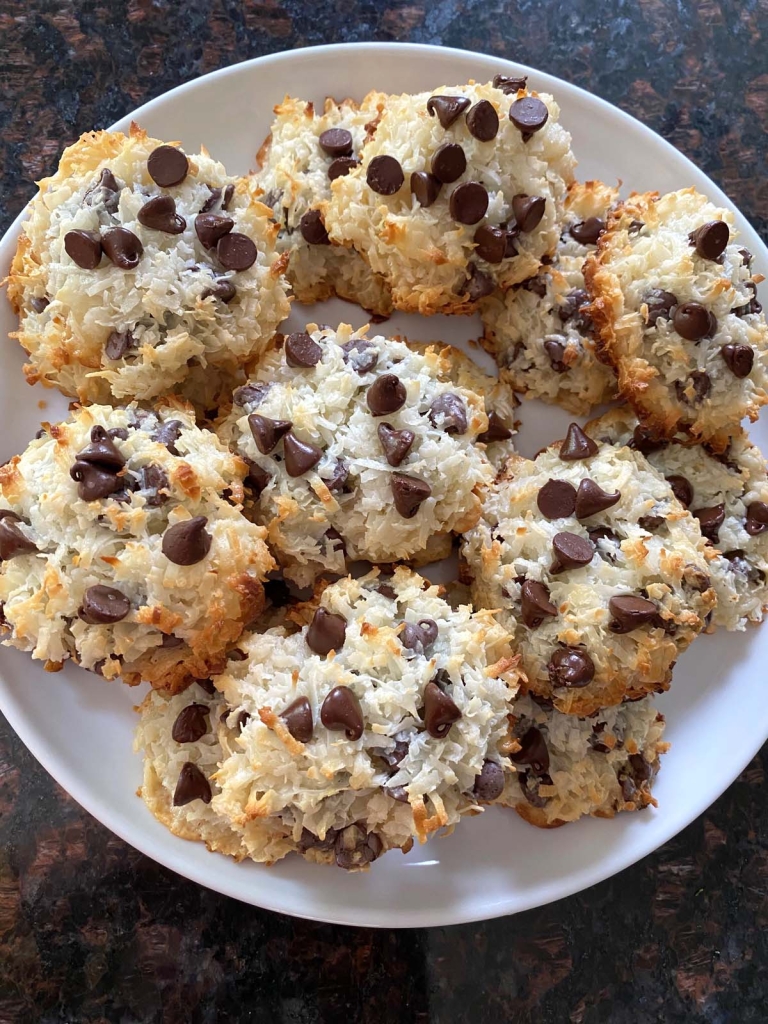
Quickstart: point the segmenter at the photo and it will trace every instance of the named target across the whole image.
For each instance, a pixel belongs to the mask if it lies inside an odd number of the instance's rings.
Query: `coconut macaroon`
[[[345,557],[381,562],[435,560],[450,551],[452,533],[469,529],[480,517],[480,492],[495,476],[484,448],[508,446],[511,432],[502,415],[487,406],[482,393],[451,381],[454,361],[462,357],[449,348],[408,346],[404,341],[368,335],[343,324],[335,331],[309,325],[306,333],[291,334],[264,358],[249,383],[235,392],[232,411],[219,428],[220,436],[245,458],[251,469],[247,480],[253,500],[246,512],[268,528],[269,538],[287,576],[300,585],[308,585],[320,571],[345,574]],[[491,393],[499,382],[486,378]]]
[[[556,827],[584,816],[613,817],[617,812],[638,810],[657,803],[650,790],[659,766],[659,758],[670,746],[662,740],[665,723],[650,697],[604,709],[587,718],[563,714],[546,702],[526,694],[514,702],[514,728],[515,748],[509,755],[517,771],[508,775],[499,804],[512,807],[529,823],[544,828]]]
[[[394,308],[423,314],[471,312],[497,286],[504,289],[535,274],[542,257],[554,252],[559,236],[558,222],[567,184],[572,180],[574,164],[569,135],[558,122],[559,108],[551,96],[529,92],[521,79],[509,93],[488,83],[439,88],[432,93],[388,97],[375,133],[363,148],[360,165],[332,183],[331,198],[324,211],[326,228],[332,241],[354,247],[390,285]]]
[[[249,361],[260,353],[289,308],[281,272],[288,257],[278,258],[274,245],[277,230],[251,181],[233,178],[205,152],[190,157],[175,145],[163,144],[132,124],[130,135],[106,131],[87,133],[64,152],[56,174],[42,181],[21,235],[8,283],[10,300],[21,319],[18,339],[31,357],[24,371],[30,383],[41,381],[85,402],[101,403],[148,399],[173,390],[206,409]]]
[[[151,412],[134,407],[91,406],[76,410],[68,421],[45,428],[24,452],[0,468],[0,598],[3,614],[3,644],[28,651],[53,671],[69,659],[110,679],[120,675],[131,685],[144,680],[173,692],[223,667],[225,649],[260,612],[264,603],[262,581],[274,565],[264,540],[266,530],[248,521],[240,512],[245,466],[208,431],[197,429],[191,409],[177,401]]]
[[[328,587],[308,611],[310,622],[293,635],[276,628],[240,639],[237,657],[215,681],[230,711],[226,726],[240,728],[214,776],[210,808],[237,831],[251,859],[272,862],[294,850],[313,860],[353,869],[364,868],[389,848],[410,849],[414,838],[422,842],[440,829],[451,829],[462,815],[501,795],[508,762],[510,702],[518,688],[517,660],[509,646],[510,637],[489,612],[473,612],[468,605],[453,610],[435,586],[401,566],[388,578],[375,572],[355,581],[347,577]],[[164,772],[166,793],[177,790],[181,759],[193,760],[186,751],[177,754],[173,772]]]
[[[751,273],[752,254],[738,245],[732,212],[716,207],[691,187],[659,197],[657,192],[633,196],[618,207],[600,240],[598,252],[585,263],[585,276],[593,301],[589,310],[598,330],[600,355],[616,369],[620,393],[632,404],[643,423],[656,435],[689,443],[707,442],[715,451],[724,451],[744,416],[754,421],[768,398],[768,327],[756,297],[756,286],[763,276]]]
[[[616,387],[613,372],[597,360],[595,349],[594,328],[586,308],[589,302],[582,271],[586,256],[594,251],[609,210],[618,200],[618,191],[598,181],[571,184],[566,198],[558,247],[551,262],[542,266],[537,274],[503,293],[497,292],[481,303],[485,347],[496,357],[502,378],[527,397],[557,404],[576,414],[587,414],[593,407],[611,399]]]
[[[286,275],[296,298],[307,304],[328,299],[334,295],[358,303],[367,310],[381,316],[389,315],[392,307],[389,289],[381,276],[373,273],[364,259],[353,249],[331,243],[324,225],[321,205],[330,198],[332,181],[357,165],[364,142],[375,127],[386,99],[383,93],[370,93],[360,106],[348,99],[339,104],[328,98],[320,115],[311,103],[287,96],[275,109],[275,119],[269,136],[259,152],[258,184],[263,190],[262,201],[273,209],[273,217],[279,229],[276,241],[277,252],[289,254]]]
[[[742,631],[747,624],[761,622],[768,606],[768,474],[764,457],[742,430],[735,435],[724,453],[716,455],[703,446],[684,446],[678,443],[653,440],[639,424],[631,409],[621,407],[588,424],[586,429],[594,438],[618,444],[627,444],[643,453],[654,468],[665,476],[681,503],[691,510],[708,542],[709,571],[717,598],[717,604],[712,615],[712,625]]]
[[[584,716],[601,708],[668,688],[674,662],[700,631],[715,602],[704,541],[697,521],[677,500],[669,483],[638,453],[628,448],[596,443],[572,423],[565,440],[542,451],[533,462],[513,454],[486,498],[481,521],[464,537],[463,554],[473,579],[472,594],[477,606],[500,610],[499,620],[514,634],[530,690],[553,701],[558,711]]]

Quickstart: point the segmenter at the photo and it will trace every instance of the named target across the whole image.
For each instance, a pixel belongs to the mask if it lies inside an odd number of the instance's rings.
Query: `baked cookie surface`
[[[330,198],[332,180],[356,166],[364,143],[379,117],[387,97],[380,93],[371,93],[358,105],[349,99],[339,103],[327,98],[322,112],[316,112],[312,104],[288,96],[276,108],[271,133],[259,152],[258,184],[263,189],[262,202],[271,207],[278,230],[276,245],[278,252],[290,255],[286,275],[295,296],[302,304],[322,301],[335,295],[357,303],[367,310],[386,317],[392,310],[390,290],[381,276],[373,273],[366,262],[354,249],[330,243],[320,207]]]
[[[480,516],[480,491],[492,481],[495,471],[485,450],[510,449],[509,409],[498,396],[498,383],[472,368],[465,356],[445,347],[411,346],[400,340],[369,336],[344,324],[335,331],[308,326],[309,333],[294,333],[264,358],[249,384],[235,392],[233,410],[220,427],[218,435],[248,461],[252,501],[247,512],[265,526],[287,576],[301,585],[309,585],[320,571],[345,574],[345,557],[380,562],[435,559],[450,551],[451,533],[468,529]],[[473,387],[483,378],[496,408],[487,407],[484,395]],[[469,384],[454,383],[451,374]]]
[[[663,741],[664,719],[658,712],[651,697],[606,708],[587,718],[563,714],[553,708],[549,702],[526,695],[513,702],[515,748],[509,755],[517,771],[508,775],[499,804],[512,807],[529,823],[544,828],[556,827],[584,816],[613,817],[617,812],[637,810],[656,804],[651,789],[661,756],[670,746]]]
[[[389,96],[374,133],[362,150],[361,165],[333,182],[324,222],[332,241],[354,247],[390,285],[394,308],[423,314],[471,312],[495,286],[506,288],[535,274],[542,256],[553,253],[558,241],[558,215],[574,168],[569,135],[558,122],[559,108],[551,96],[530,94],[525,88],[510,96],[492,85],[470,84],[413,95]]]
[[[584,260],[595,248],[609,210],[618,200],[618,191],[599,181],[570,184],[564,206],[560,238],[554,257],[531,278],[482,301],[481,310],[484,328],[484,346],[497,358],[502,378],[525,396],[560,405],[576,414],[583,414],[614,396],[616,382],[612,371],[596,359],[593,323],[585,310],[589,302],[582,271]]]
[[[659,197],[655,192],[632,196],[616,210],[600,240],[598,252],[585,263],[585,276],[593,301],[589,310],[598,330],[600,355],[616,369],[620,393],[630,402],[646,427],[659,436],[693,443],[706,442],[716,451],[724,451],[745,416],[754,421],[768,397],[768,327],[756,297],[756,285],[763,277],[752,273],[752,254],[739,246],[731,212],[712,205],[705,197],[691,188]]]
[[[275,229],[250,180],[233,178],[205,152],[191,156],[151,138],[134,125],[129,135],[102,131],[86,134],[64,152],[56,174],[42,181],[25,223],[9,279],[9,297],[21,321],[17,338],[30,356],[25,372],[30,382],[41,381],[85,402],[103,403],[150,399],[173,390],[204,408],[212,404],[249,361],[261,352],[289,309],[280,261],[274,247]]]
[[[75,411],[66,422],[47,426],[25,451],[0,468],[0,599],[3,611],[3,643],[29,652],[55,669],[69,658],[111,680],[119,675],[132,685],[143,679],[174,692],[224,666],[224,651],[264,607],[262,580],[275,565],[265,543],[265,529],[248,521],[231,501],[242,501],[245,467],[211,432],[197,429],[191,409],[177,401],[151,412],[134,407],[89,406]]]
[[[740,631],[748,624],[761,622],[768,606],[768,474],[764,457],[743,431],[735,435],[724,453],[716,455],[703,446],[686,446],[673,442],[654,441],[645,432],[630,409],[624,407],[612,411],[587,425],[587,432],[596,439],[618,444],[628,444],[644,454],[651,465],[667,478],[681,501],[700,522],[702,532],[708,541],[708,568],[717,597],[717,604],[712,614],[712,625]]]
[[[582,716],[611,705],[668,687],[674,662],[705,625],[705,618],[715,603],[703,538],[697,521],[680,504],[669,485],[640,454],[627,448],[595,443],[573,423],[565,440],[544,450],[532,461],[513,454],[485,498],[482,519],[464,537],[462,549],[472,581],[472,593],[476,606],[500,610],[499,619],[514,635],[531,692],[552,700],[559,711]]]

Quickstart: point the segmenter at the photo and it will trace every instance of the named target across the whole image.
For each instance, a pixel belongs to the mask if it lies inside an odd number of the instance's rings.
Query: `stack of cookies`
[[[554,98],[500,74],[490,83],[314,106],[287,96],[258,155],[258,173],[236,178],[204,151],[193,156],[143,133],[91,133],[71,147],[33,201],[8,282],[29,380],[55,387],[77,401],[67,422],[44,425],[25,451],[0,468],[0,594],[3,641],[58,669],[69,659],[106,679],[149,684],[135,741],[144,758],[143,800],[173,833],[238,858],[273,863],[290,853],[350,870],[365,869],[390,848],[406,850],[495,803],[542,827],[648,807],[665,742],[653,695],[669,687],[678,657],[700,633],[760,623],[768,604],[768,478],[765,462],[739,424],[768,400],[768,337],[749,252],[739,246],[732,216],[693,190],[622,198],[610,184],[574,181],[575,159]],[[499,378],[488,377],[462,352],[342,324],[278,333],[292,300],[310,304],[335,295],[357,302],[380,324],[394,311],[480,315]],[[513,449],[520,396],[558,404],[581,418],[614,403],[528,460]],[[459,546],[459,580],[443,589],[417,573]]]

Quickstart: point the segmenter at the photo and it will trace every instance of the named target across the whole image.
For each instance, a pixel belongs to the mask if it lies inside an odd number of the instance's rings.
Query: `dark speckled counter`
[[[663,849],[617,877],[556,905],[489,923],[426,931],[378,932],[309,924],[252,909],[179,879],[114,838],[62,792],[0,719],[0,1024],[150,1024],[218,1024],[229,1020],[287,1024],[444,1022],[566,1024],[745,1024],[768,1021],[768,811],[764,778],[765,750],[711,809]],[[768,228],[768,3],[764,0],[631,0],[517,0],[418,0],[389,4],[384,0],[266,0],[262,3],[144,0],[68,3],[0,0],[0,222],[3,230],[33,192],[31,181],[51,171],[63,146],[86,129],[105,126],[139,104],[184,81],[238,60],[299,46],[346,40],[411,40],[475,49],[528,63],[577,83],[633,113],[677,146],[709,173],[763,232]]]

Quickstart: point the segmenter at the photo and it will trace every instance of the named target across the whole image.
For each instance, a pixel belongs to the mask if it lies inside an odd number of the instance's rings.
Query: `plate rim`
[[[378,908],[378,919],[361,918],[345,903],[336,914],[288,909],[269,899],[269,886],[247,893],[217,877],[215,871],[189,863],[178,865],[184,851],[174,852],[175,843],[157,848],[148,829],[125,818],[93,794],[78,774],[39,738],[0,671],[0,710],[21,741],[52,778],[89,814],[134,849],[183,878],[247,904],[294,917],[336,925],[384,928],[442,927],[485,920],[531,910],[578,893],[614,876],[661,848],[697,818],[729,788],[768,739],[768,718],[765,723],[765,736],[754,745],[749,743],[731,762],[724,785],[717,785],[696,800],[689,801],[683,817],[663,839],[627,842],[625,849],[613,854],[608,871],[600,859],[559,885],[552,884],[542,896],[541,889],[529,900],[524,891],[510,908],[510,898],[475,911],[462,904],[434,908],[427,920],[422,910]],[[500,71],[509,70],[535,76],[541,90],[572,94],[583,103],[597,107],[632,130],[648,137],[657,152],[673,154],[707,181],[709,197],[732,209],[751,229],[751,221],[709,176],[676,147],[628,112],[581,87],[523,63],[487,53],[424,43],[372,42],[368,41],[325,44],[285,50],[240,61],[190,79],[154,97],[122,117],[106,130],[125,130],[132,120],[140,121],[169,100],[250,67],[302,60],[309,54],[325,57],[344,51],[387,53],[407,51],[426,58],[437,53],[493,63]],[[0,239],[0,253],[9,247],[12,252],[29,208],[26,204]],[[758,238],[764,260],[768,266],[768,247],[752,228]],[[176,843],[187,842],[172,835]],[[399,920],[389,920],[396,913]]]

